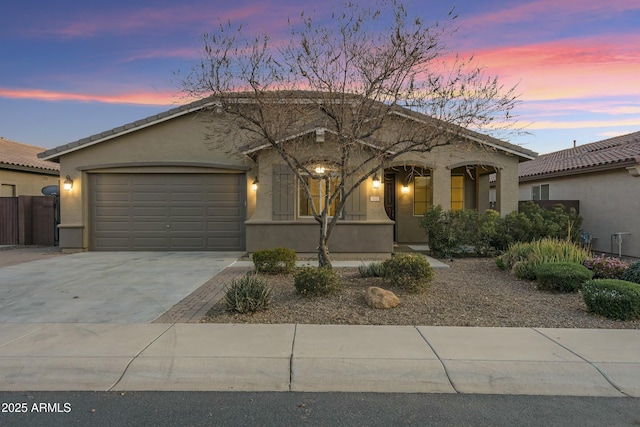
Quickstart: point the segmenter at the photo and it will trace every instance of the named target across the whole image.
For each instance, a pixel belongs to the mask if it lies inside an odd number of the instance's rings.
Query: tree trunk
[[[332,268],[331,262],[329,256],[329,251],[327,243],[327,239],[328,221],[327,215],[323,215],[320,224],[320,233],[318,251],[318,255],[319,267],[325,267]]]

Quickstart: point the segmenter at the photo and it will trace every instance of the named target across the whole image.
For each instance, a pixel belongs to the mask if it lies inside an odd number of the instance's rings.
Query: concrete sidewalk
[[[525,328],[488,328],[384,326],[184,324],[93,324],[0,323],[0,389],[4,391],[113,390],[312,391],[368,392],[464,393],[640,397],[640,330],[601,330]]]

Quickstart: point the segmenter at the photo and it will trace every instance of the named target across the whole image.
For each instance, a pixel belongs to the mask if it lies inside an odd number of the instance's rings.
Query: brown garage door
[[[244,218],[245,214],[245,198],[244,175],[240,174],[90,174],[91,250],[178,250],[182,251],[199,250],[245,250]]]

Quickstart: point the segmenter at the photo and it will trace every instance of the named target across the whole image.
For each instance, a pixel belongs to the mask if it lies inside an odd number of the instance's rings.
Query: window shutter
[[[294,220],[295,187],[293,171],[285,164],[273,164],[272,208],[273,220]]]
[[[369,182],[365,180],[352,192],[344,206],[344,220],[366,220],[366,190],[365,185]],[[347,190],[355,182],[355,178],[348,178],[346,184]]]

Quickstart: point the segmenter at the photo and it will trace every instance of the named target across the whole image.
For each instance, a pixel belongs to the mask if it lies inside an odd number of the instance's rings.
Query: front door
[[[396,178],[394,173],[385,173],[384,178],[384,207],[387,215],[391,220],[396,221],[396,205],[395,198],[396,182]],[[397,241],[396,236],[396,225],[394,224],[393,234],[394,238],[394,241]]]

